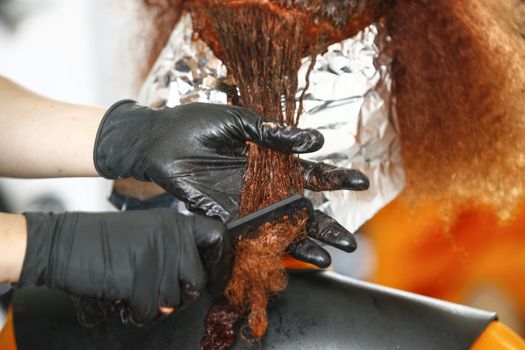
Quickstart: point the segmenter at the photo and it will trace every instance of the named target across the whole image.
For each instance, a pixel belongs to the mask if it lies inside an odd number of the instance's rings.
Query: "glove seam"
[[[27,215],[29,213],[23,213],[22,215],[24,216],[26,223],[27,239],[26,248],[22,265],[22,268],[18,282],[15,284],[17,287],[21,287],[25,286],[24,278],[27,273],[25,275],[24,273],[26,270],[27,265],[28,267],[28,261],[27,261],[29,257],[31,248],[32,248],[30,244],[31,244],[29,237],[30,228],[29,223],[29,219]]]
[[[112,105],[105,113],[99,125],[95,139],[95,142],[93,150],[93,160],[95,168],[98,174],[103,177],[107,179],[116,179],[119,177],[112,177],[105,175],[98,165],[97,156],[97,152],[99,145],[102,132],[107,121],[111,113],[117,108],[123,104],[130,103],[136,104],[137,102],[131,99],[126,99],[117,102]]]

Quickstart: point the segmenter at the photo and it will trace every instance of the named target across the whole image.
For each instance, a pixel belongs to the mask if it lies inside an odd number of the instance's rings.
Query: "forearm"
[[[14,283],[18,281],[21,271],[26,249],[27,233],[26,221],[23,215],[17,215],[0,213],[0,283]]]
[[[104,108],[81,106],[55,101],[35,94],[0,76],[0,156],[0,176],[32,178],[41,177],[97,176],[93,161],[93,147],[98,127],[105,112]]]

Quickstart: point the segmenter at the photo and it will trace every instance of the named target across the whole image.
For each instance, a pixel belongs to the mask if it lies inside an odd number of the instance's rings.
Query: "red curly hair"
[[[397,0],[389,9],[387,15],[388,25],[395,49],[394,79],[396,100],[403,145],[403,153],[407,178],[407,198],[425,200],[429,199],[442,204],[446,213],[453,215],[452,209],[464,202],[477,203],[494,207],[502,219],[510,218],[517,202],[525,193],[525,104],[522,99],[525,92],[525,43],[517,30],[494,14],[489,7],[490,1],[468,0]]]

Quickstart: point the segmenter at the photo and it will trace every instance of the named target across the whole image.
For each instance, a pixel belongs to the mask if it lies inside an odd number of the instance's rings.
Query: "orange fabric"
[[[525,285],[523,278],[525,274],[525,204],[513,220],[500,224],[492,211],[486,208],[463,208],[455,221],[449,225],[450,229],[446,229],[447,225],[439,218],[434,206],[430,204],[418,210],[409,209],[402,199],[398,199],[385,208],[369,222],[363,231],[369,235],[377,252],[377,265],[373,278],[374,282],[392,287],[447,300],[461,303],[478,287],[484,285],[492,285],[505,290],[525,321]]]
[[[490,324],[470,350],[525,350],[525,341],[509,328],[502,323],[495,321]]]
[[[283,258],[283,262],[285,269],[294,270],[320,270],[317,266],[297,260],[286,254]]]
[[[13,323],[13,319],[12,310],[11,308],[8,310],[7,321],[3,329],[0,330],[0,349],[5,350],[17,350],[16,344]]]

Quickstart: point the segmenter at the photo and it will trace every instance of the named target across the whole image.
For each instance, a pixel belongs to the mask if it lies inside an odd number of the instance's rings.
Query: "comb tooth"
[[[300,213],[304,210],[306,210],[308,218],[312,218],[314,214],[313,205],[308,199],[301,195],[297,194],[246,216],[231,222],[227,226],[228,231],[233,235],[236,241],[242,234],[255,233],[257,229],[262,225],[280,220],[286,217],[286,216],[290,218],[295,216],[295,214]]]

